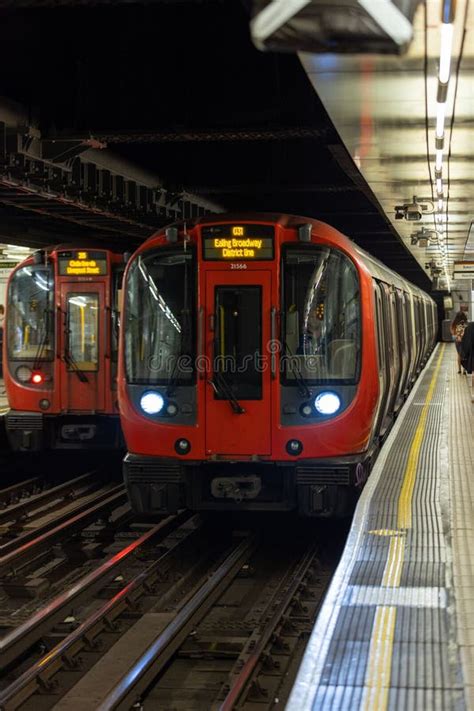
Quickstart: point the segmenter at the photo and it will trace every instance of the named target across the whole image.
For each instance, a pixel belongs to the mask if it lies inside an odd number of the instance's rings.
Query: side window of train
[[[384,320],[382,304],[381,289],[380,285],[374,281],[374,292],[376,312],[376,325],[379,366],[379,372],[385,371],[385,353],[384,324]]]
[[[390,318],[391,334],[392,340],[393,354],[394,360],[398,355],[398,347],[399,337],[398,333],[399,323],[396,300],[395,292],[393,288],[389,287],[388,292],[389,298]]]
[[[395,289],[395,295],[397,312],[398,330],[398,338],[400,346],[400,351],[403,356],[406,351],[406,325],[404,316],[403,299],[403,293],[399,289]]]
[[[415,333],[417,353],[416,364],[418,369],[421,359],[422,347],[420,321],[420,301],[418,296],[414,296],[414,301],[415,328]]]
[[[387,284],[381,283],[380,288],[382,300],[382,305],[384,320],[384,327],[383,331],[386,349],[388,356],[388,364],[386,361],[387,369],[390,369],[390,364],[392,360],[393,352],[392,323],[390,301],[390,296]]]
[[[405,319],[406,341],[406,346],[410,363],[412,359],[414,351],[414,345],[412,342],[411,334],[412,334],[411,310],[410,301],[410,295],[405,292],[404,295],[403,304]]]

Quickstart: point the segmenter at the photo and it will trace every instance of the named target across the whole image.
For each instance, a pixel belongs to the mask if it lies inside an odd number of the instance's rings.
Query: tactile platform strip
[[[450,501],[460,494],[450,490],[457,479],[468,497],[474,492],[474,484],[467,480],[472,473],[472,421],[466,431],[466,421],[458,422],[460,409],[469,418],[471,405],[469,392],[458,381],[459,392],[453,393],[451,385],[456,357],[453,345],[437,347],[398,418],[380,455],[359,502],[343,557],[337,570],[309,642],[287,708],[291,711],[306,709],[359,709],[379,711],[406,709],[465,709],[469,694],[464,692],[464,685],[474,662],[474,614],[470,618],[472,642],[463,642],[458,631],[456,618],[461,594],[467,619],[470,602],[474,610],[474,576],[469,577],[467,590],[459,587],[462,561],[469,555],[468,547],[459,553],[461,565],[453,567],[452,534],[459,530],[464,545],[473,545],[474,523],[471,505],[451,509]],[[452,455],[453,426],[470,433],[464,445]],[[461,519],[453,517],[461,509]]]
[[[457,365],[453,358],[448,375],[445,419],[449,422],[449,490],[451,504],[450,511],[450,527],[453,557],[452,570],[453,577],[452,584],[457,615],[457,641],[460,651],[465,688],[466,701],[468,708],[474,711],[474,420],[468,378],[457,374]]]

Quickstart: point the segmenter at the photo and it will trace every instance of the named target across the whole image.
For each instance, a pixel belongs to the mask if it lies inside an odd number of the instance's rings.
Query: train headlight
[[[336,413],[340,409],[341,405],[341,399],[336,393],[327,391],[319,393],[314,401],[314,405],[316,410],[321,414],[326,415],[331,415]]]
[[[160,413],[164,406],[164,398],[160,393],[152,391],[148,391],[143,394],[140,399],[140,406],[143,411],[144,412],[149,415],[154,415]]]
[[[31,369],[28,366],[22,365],[17,368],[15,372],[15,376],[18,381],[22,383],[26,383],[30,382],[31,377],[32,373]]]

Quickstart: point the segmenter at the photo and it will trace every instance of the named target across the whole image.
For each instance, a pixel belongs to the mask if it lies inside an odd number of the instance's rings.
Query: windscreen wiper
[[[33,365],[33,370],[36,370],[40,368],[41,361],[42,361],[46,345],[49,340],[49,316],[50,312],[48,308],[43,310],[44,325],[45,329],[43,335],[37,348]]]
[[[246,411],[240,404],[233,394],[230,385],[221,372],[215,371],[214,376],[214,380],[209,379],[209,383],[213,388],[216,394],[228,401],[231,408],[235,414],[244,414]]]
[[[293,373],[298,385],[298,389],[300,393],[303,397],[309,398],[312,395],[301,373],[300,367],[296,357],[291,351],[286,341],[283,339],[283,346],[288,353],[291,359],[293,366]]]
[[[64,359],[67,364],[71,369],[77,376],[81,383],[88,383],[89,381],[84,371],[80,369],[76,362],[72,356],[69,351],[65,350],[64,355]]]

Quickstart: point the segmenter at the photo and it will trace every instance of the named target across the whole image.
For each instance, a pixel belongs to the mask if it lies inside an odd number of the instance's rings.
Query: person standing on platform
[[[466,372],[472,374],[474,367],[474,321],[469,323],[466,323],[466,325],[460,345],[460,357],[465,374]]]
[[[461,357],[460,352],[461,346],[461,342],[463,338],[465,330],[468,324],[468,320],[466,315],[464,311],[459,311],[454,318],[451,324],[450,330],[454,338],[458,357],[458,374],[461,374],[462,370]]]

